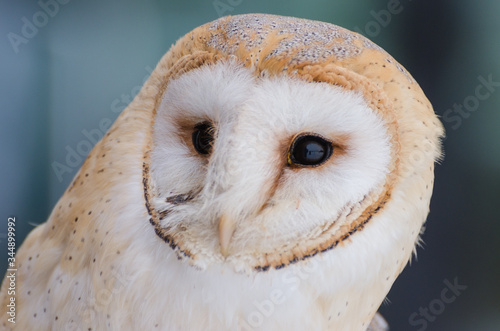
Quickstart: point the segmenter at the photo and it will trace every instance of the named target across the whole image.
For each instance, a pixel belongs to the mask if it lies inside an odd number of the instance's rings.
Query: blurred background
[[[422,248],[418,248],[418,255],[397,280],[381,310],[393,330],[500,330],[500,2],[493,0],[470,1],[462,0],[383,0],[379,1],[317,0],[307,1],[264,0],[154,1],[71,1],[67,0],[11,1],[1,0],[0,5],[0,247],[0,269],[2,274],[7,265],[7,219],[16,216],[16,241],[18,248],[27,233],[45,220],[95,142],[86,133],[97,130],[107,121],[113,121],[135,95],[160,58],[177,39],[197,26],[225,15],[258,12],[294,16],[333,23],[364,34],[389,52],[416,78],[442,119],[447,131],[444,162],[437,166],[434,193]],[[452,288],[444,299],[441,294],[445,288]]]

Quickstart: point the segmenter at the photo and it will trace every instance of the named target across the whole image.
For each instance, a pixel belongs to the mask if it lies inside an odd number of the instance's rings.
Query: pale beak
[[[232,218],[225,216],[227,215],[222,215],[219,220],[219,231],[220,249],[221,253],[224,257],[228,257],[228,250],[235,228],[236,222]]]

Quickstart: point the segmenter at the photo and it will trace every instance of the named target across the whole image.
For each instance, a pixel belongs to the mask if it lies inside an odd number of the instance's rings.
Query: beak
[[[232,219],[223,214],[219,220],[219,232],[220,248],[221,254],[225,257],[227,257],[229,253],[228,251],[229,245],[235,229],[236,222]]]

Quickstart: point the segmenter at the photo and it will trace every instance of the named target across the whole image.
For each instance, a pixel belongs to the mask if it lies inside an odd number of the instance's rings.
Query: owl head
[[[350,251],[361,261],[373,258],[370,252],[397,247],[406,251],[397,263],[399,270],[406,264],[427,214],[432,187],[433,163],[440,153],[439,138],[442,134],[442,128],[424,94],[410,74],[382,49],[360,35],[327,23],[267,15],[243,15],[223,18],[195,29],[177,42],[163,58],[137,98],[147,102],[151,115],[143,163],[144,202],[157,236],[173,249],[181,260],[202,269],[215,265],[224,265],[239,272],[258,272],[281,268],[320,255],[328,254],[334,259],[336,251]]]
[[[331,24],[280,16],[253,14],[222,18],[197,28],[179,40],[161,60],[144,87],[91,152],[45,224],[34,230],[17,253],[19,326],[22,330],[80,327],[87,329],[128,329],[147,330],[159,327],[178,330],[384,330],[384,323],[375,314],[394,281],[411,256],[428,212],[432,190],[434,161],[439,157],[442,127],[424,93],[409,73],[382,49],[361,36]],[[2,288],[4,307],[11,301],[8,278]]]

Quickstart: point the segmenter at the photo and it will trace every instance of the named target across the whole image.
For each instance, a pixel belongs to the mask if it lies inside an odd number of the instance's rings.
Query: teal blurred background
[[[188,1],[76,1],[60,0],[57,12],[54,7],[48,9],[53,15],[42,15],[43,5],[35,1],[4,1],[0,1],[0,179],[0,253],[0,270],[6,270],[7,253],[7,218],[16,216],[17,245],[33,227],[44,221],[78,169],[93,141],[85,134],[113,120],[136,93],[161,57],[177,39],[195,27],[224,15],[257,12],[294,16],[334,23],[362,33],[384,48],[412,73],[430,99],[446,128],[445,159],[436,169],[436,182],[423,247],[418,249],[418,258],[399,277],[381,310],[394,330],[500,330],[500,2],[493,0],[472,1],[458,0],[431,1],[416,0],[352,1],[345,0],[283,1],[242,0]],[[441,291],[454,281],[462,286],[452,302],[442,303]],[[66,156],[74,153],[66,172],[54,171],[55,162],[67,165]],[[476,89],[487,80],[492,81],[477,94]],[[34,22],[40,26],[29,27]]]

